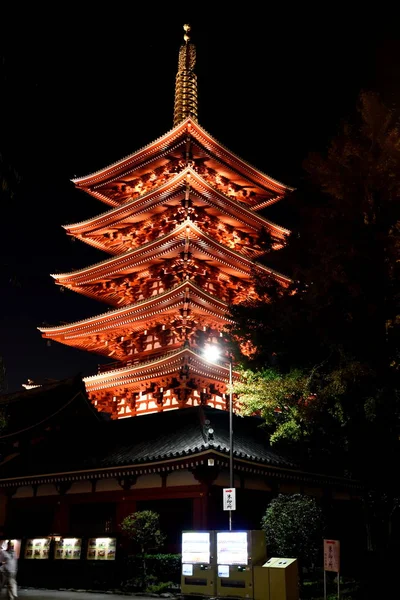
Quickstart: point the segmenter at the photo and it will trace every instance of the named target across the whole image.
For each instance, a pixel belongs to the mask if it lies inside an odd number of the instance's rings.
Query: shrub
[[[271,501],[262,520],[261,525],[266,534],[267,547],[271,556],[271,551],[279,557],[297,558],[301,567],[311,566],[322,552],[323,524],[322,512],[315,499],[309,496],[298,494],[285,495],[281,493]]]
[[[180,584],[181,572],[181,554],[146,554],[145,558],[147,570],[145,577],[143,571],[142,555],[131,555],[126,558],[122,566],[122,572],[126,575],[121,583],[121,588],[126,592],[130,592],[149,591],[150,586],[159,585],[168,585],[168,587],[175,587]]]

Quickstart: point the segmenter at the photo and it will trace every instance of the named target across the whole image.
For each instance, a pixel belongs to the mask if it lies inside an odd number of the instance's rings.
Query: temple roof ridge
[[[109,257],[102,261],[71,272],[58,274],[51,274],[51,277],[60,281],[64,278],[69,278],[72,276],[78,276],[91,271],[115,262],[131,258],[154,246],[159,246],[163,244],[169,239],[176,238],[178,234],[183,232],[188,227],[196,233],[201,238],[206,239],[210,246],[221,250],[223,255],[227,256],[228,254],[240,262],[259,266],[261,270],[266,271],[289,283],[292,279],[274,270],[266,267],[260,263],[257,263],[243,254],[236,251],[221,244],[196,225],[190,219],[186,219],[181,224],[177,224],[172,230],[163,236],[150,241],[137,248],[134,248],[120,255]],[[219,256],[218,260],[224,264],[229,264]],[[201,249],[207,254],[206,248]],[[196,240],[190,240],[193,245]],[[212,256],[210,252],[207,253]]]
[[[211,294],[192,280],[185,280],[174,285],[156,296],[152,296],[145,298],[139,300],[126,306],[116,308],[112,310],[107,310],[92,317],[85,318],[62,325],[54,326],[38,327],[37,329],[42,332],[57,331],[61,333],[63,330],[67,330],[74,326],[89,324],[92,322],[94,323],[103,317],[107,317],[109,319],[116,316],[122,315],[142,306],[147,303],[152,304],[156,301],[162,300],[178,291],[182,288],[191,287],[192,289],[206,297],[209,301],[222,306],[228,307],[227,303],[216,296]]]
[[[225,365],[223,359],[212,362],[207,359],[201,352],[183,345],[179,348],[170,351],[160,356],[146,360],[134,365],[117,367],[111,371],[107,371],[82,378],[85,383],[87,382],[104,379],[109,380],[111,374],[119,372],[120,373],[124,371],[128,372],[139,371],[146,365],[146,366],[152,363],[154,364],[158,362],[161,363],[174,356],[182,355],[191,355],[199,359],[207,366],[211,365],[225,373],[228,379],[229,369],[228,360]],[[109,384],[107,383],[105,387]]]
[[[140,204],[148,202],[152,197],[161,193],[163,189],[170,189],[189,176],[211,189],[218,195],[234,205],[241,211],[254,218],[260,223],[264,223],[271,228],[275,229],[285,235],[291,234],[290,230],[274,222],[255,212],[253,207],[244,205],[246,204],[237,200],[220,191],[189,165],[169,180],[156,187],[144,194],[128,201],[118,206],[113,207],[95,216],[80,222],[61,226],[66,230],[70,230],[88,225],[92,222],[99,221],[99,227],[101,224],[101,220],[115,214],[121,213],[121,217],[135,208],[139,208]]]
[[[294,191],[296,188],[289,186],[278,180],[272,177],[266,173],[262,171],[257,167],[241,157],[241,156],[231,150],[225,145],[218,140],[212,135],[201,125],[199,123],[195,123],[201,131],[202,131],[206,134],[223,149],[233,156],[235,156],[241,162],[257,172],[262,176],[266,178],[275,184],[289,191]]]
[[[240,253],[233,249],[227,247],[221,244],[211,236],[208,236],[203,230],[199,228],[193,223],[191,223],[192,228],[202,235],[215,246],[219,247],[226,254],[230,253],[238,258],[258,267],[262,270],[266,271],[288,282],[288,283],[292,281],[290,278],[279,272],[273,269],[259,263],[253,259],[249,259],[246,255]],[[222,264],[226,261],[221,260]]]
[[[189,117],[153,141],[144,146],[138,150],[120,159],[101,169],[82,177],[71,179],[71,182],[76,185],[81,184],[86,180],[90,180],[94,179],[107,171],[117,171],[117,167],[121,166],[127,161],[149,149],[182,130],[182,134],[186,131],[190,136],[193,130],[205,135],[215,144],[231,156],[250,169],[258,173],[263,178],[268,180],[280,188],[289,191],[294,191],[295,188],[288,186],[282,182],[272,177],[258,168],[251,164],[236,153],[232,151],[213,136],[196,121]],[[95,181],[90,182],[93,185]]]
[[[169,130],[163,134],[159,136],[154,140],[146,144],[140,148],[118,160],[113,162],[106,166],[93,172],[83,176],[71,179],[70,181],[75,184],[78,184],[83,181],[95,177],[105,171],[124,163],[129,159],[134,157],[135,155],[139,154],[160,142],[165,138],[169,136],[180,129],[184,129],[186,124],[192,122],[192,120],[189,116],[188,118],[174,126]]]
[[[127,258],[142,251],[153,245],[153,246],[165,241],[169,238],[176,237],[176,235],[181,230],[185,229],[187,225],[187,221],[183,221],[182,223],[178,224],[169,232],[163,236],[145,243],[138,247],[129,250],[119,255],[108,257],[103,260],[83,268],[68,272],[49,275],[55,279],[67,277],[73,275],[82,274],[86,271],[90,271],[94,268],[125,258]]]

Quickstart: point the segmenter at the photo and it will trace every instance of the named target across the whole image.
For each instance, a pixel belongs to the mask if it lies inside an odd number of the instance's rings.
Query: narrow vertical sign
[[[230,510],[228,511],[236,510],[236,496],[235,492],[236,492],[235,488],[224,488],[223,491],[223,510]]]
[[[328,540],[324,539],[324,570],[327,571],[340,572],[340,542],[337,540]]]

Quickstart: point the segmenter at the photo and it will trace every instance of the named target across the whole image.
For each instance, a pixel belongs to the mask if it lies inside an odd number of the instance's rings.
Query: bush
[[[171,589],[175,587],[173,583],[174,582],[168,581],[170,582],[164,582],[162,583],[149,585],[146,589],[145,592],[150,593],[154,593],[158,594],[170,591]]]
[[[266,534],[268,553],[278,556],[298,559],[300,567],[308,567],[313,565],[322,551],[323,527],[323,519],[322,512],[315,499],[309,496],[298,494],[283,495],[279,494],[269,505],[263,518],[261,525]]]
[[[165,541],[165,535],[160,531],[159,524],[159,513],[149,510],[145,510],[132,513],[124,518],[120,525],[122,530],[132,541],[134,545],[140,552],[141,564],[137,577],[142,577],[142,582],[139,588],[143,590],[147,587],[149,581],[152,576],[147,567],[147,551],[159,549]]]
[[[175,587],[180,584],[181,576],[181,554],[149,554],[145,555],[146,565],[146,577],[143,573],[143,568],[142,555],[129,555],[125,560],[122,566],[123,580],[120,587],[126,592],[130,592],[149,591],[151,587],[156,586]]]

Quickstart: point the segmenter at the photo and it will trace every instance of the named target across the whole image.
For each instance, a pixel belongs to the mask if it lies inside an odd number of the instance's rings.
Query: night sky
[[[239,6],[249,12],[232,15],[233,5],[225,4],[230,16],[214,15],[219,3],[202,3],[201,11],[180,9],[177,3],[159,10],[156,3],[135,12],[136,3],[114,3],[103,12],[98,8],[82,13],[82,6],[59,2],[56,14],[48,13],[48,4],[23,5],[16,2],[11,10],[2,9],[1,71],[2,109],[0,151],[5,161],[15,166],[22,180],[13,199],[1,206],[1,299],[0,352],[6,366],[8,391],[17,391],[26,380],[60,379],[80,373],[91,376],[106,359],[42,339],[37,327],[79,320],[105,311],[107,306],[56,286],[50,273],[73,271],[108,257],[104,254],[68,237],[61,225],[78,222],[107,210],[107,206],[74,188],[71,178],[87,175],[138,150],[172,128],[175,78],[184,22],[192,24],[191,38],[197,49],[199,123],[221,143],[265,173],[291,186],[298,187],[302,174],[302,162],[310,151],[323,151],[345,117],[353,112],[360,89],[380,89],[393,100],[400,89],[399,42],[391,33],[393,19],[390,15],[351,15],[325,5],[321,14],[302,5],[294,11],[286,4],[280,9],[266,7],[262,15],[248,2]]]

